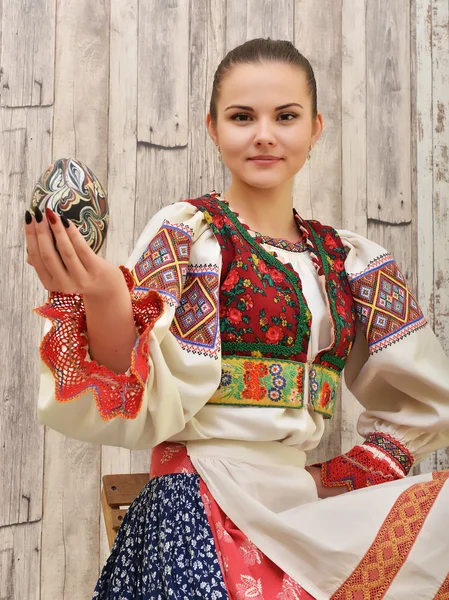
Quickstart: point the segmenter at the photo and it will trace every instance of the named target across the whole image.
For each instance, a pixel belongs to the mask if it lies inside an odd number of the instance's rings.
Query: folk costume
[[[449,597],[449,471],[406,477],[412,466],[436,449],[449,445],[449,363],[392,256],[383,248],[359,235],[295,216],[302,239],[296,243],[269,238],[251,230],[216,192],[195,199],[178,202],[159,211],[144,230],[123,272],[131,295],[138,337],[127,374],[117,374],[91,360],[87,352],[86,325],[82,296],[56,293],[37,312],[49,320],[41,348],[42,370],[38,412],[40,422],[76,439],[134,449],[153,448],[150,480],[128,511],[93,595],[97,600],[152,599],[362,600],[383,598],[394,600],[442,600]],[[307,455],[322,439],[326,419],[332,418],[343,368],[348,387],[364,407],[357,429],[366,442],[320,465],[325,486],[346,486],[350,493],[319,501],[313,478],[305,469]]]

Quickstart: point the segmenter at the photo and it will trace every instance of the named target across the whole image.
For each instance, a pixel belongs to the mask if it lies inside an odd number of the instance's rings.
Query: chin
[[[276,178],[270,177],[256,177],[258,178],[252,177],[239,177],[245,184],[254,188],[265,189],[269,189],[278,187],[283,184],[284,184],[285,180],[284,178],[274,177]]]

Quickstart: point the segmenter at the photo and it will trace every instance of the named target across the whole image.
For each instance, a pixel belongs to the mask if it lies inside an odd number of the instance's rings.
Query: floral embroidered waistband
[[[325,418],[332,418],[340,377],[340,372],[318,365],[312,364],[309,368],[308,364],[287,360],[258,358],[254,357],[224,356],[222,360],[222,373],[220,385],[208,403],[217,405],[273,407],[302,409],[306,403],[305,396],[308,387],[309,402],[315,412],[323,414]],[[309,386],[303,385],[307,376]]]

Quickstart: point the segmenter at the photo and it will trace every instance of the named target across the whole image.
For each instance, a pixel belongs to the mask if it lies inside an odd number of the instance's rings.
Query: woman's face
[[[223,160],[235,179],[239,179],[251,186],[261,188],[273,188],[292,178],[302,167],[306,161],[309,148],[318,140],[322,130],[322,116],[318,113],[317,120],[312,120],[312,104],[304,72],[298,68],[281,62],[267,62],[260,64],[244,64],[233,67],[223,79],[217,106],[217,123],[212,123],[209,114],[206,121],[210,136],[216,144],[220,146]],[[274,161],[256,161],[253,157],[270,155],[279,159]]]

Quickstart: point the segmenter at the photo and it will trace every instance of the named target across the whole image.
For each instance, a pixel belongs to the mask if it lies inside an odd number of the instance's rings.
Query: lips
[[[248,160],[259,162],[264,162],[271,163],[280,161],[281,159],[280,157],[264,156],[261,156],[257,157],[252,157]]]

